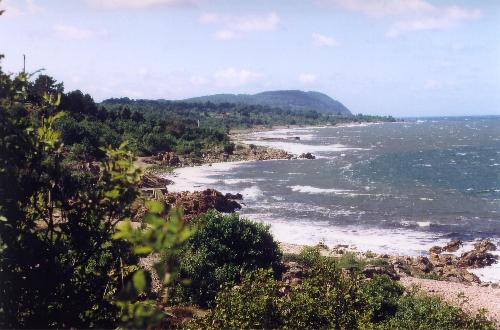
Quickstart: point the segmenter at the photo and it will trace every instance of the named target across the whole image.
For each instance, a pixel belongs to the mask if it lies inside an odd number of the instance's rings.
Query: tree
[[[112,234],[117,223],[130,215],[130,205],[138,196],[137,184],[140,172],[132,167],[132,154],[126,150],[125,144],[116,150],[109,148],[104,151],[106,156],[100,164],[100,168],[93,171],[77,172],[63,165],[64,153],[59,134],[52,126],[65,115],[58,111],[57,98],[45,98],[41,104],[30,104],[27,112],[24,93],[27,82],[26,76],[22,74],[16,78],[20,83],[0,103],[0,267],[0,328],[95,327],[114,327],[118,316],[118,308],[112,302],[112,298],[121,288],[129,265],[135,264],[135,257],[128,253],[129,249],[125,242],[112,240]],[[55,112],[55,116],[38,118],[37,113]]]

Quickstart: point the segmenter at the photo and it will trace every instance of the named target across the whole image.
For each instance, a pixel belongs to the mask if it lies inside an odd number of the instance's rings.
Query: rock
[[[166,202],[170,207],[175,206],[179,206],[183,208],[184,212],[184,217],[188,220],[211,209],[216,209],[217,211],[230,213],[235,211],[241,209],[241,205],[237,202],[228,198],[217,190],[211,189],[207,189],[203,191],[192,192],[168,193],[165,198]]]
[[[158,162],[162,165],[171,166],[177,166],[181,165],[181,162],[179,157],[173,152],[166,152],[162,153],[159,153],[151,158]]]
[[[475,243],[474,245],[474,249],[479,252],[495,251],[497,248],[497,246],[489,240],[485,239],[487,240],[482,240]]]
[[[456,265],[457,263],[457,258],[455,255],[451,254],[441,254],[432,253],[429,257],[430,262],[432,263],[434,267],[443,267],[449,265]]]
[[[471,273],[464,269],[457,268],[454,266],[446,266],[441,269],[437,274],[445,279],[445,280],[458,283],[470,284],[471,283],[480,283],[480,280],[475,274]]]
[[[243,199],[243,195],[239,193],[235,194],[227,193],[225,194],[225,198],[235,200],[241,200]]]
[[[442,251],[451,252],[456,252],[462,245],[463,247],[463,241],[459,240],[453,240],[442,248]]]
[[[389,276],[392,280],[399,280],[400,276],[396,273],[394,269],[392,269],[389,267],[385,267],[370,265],[366,265],[362,272],[363,274],[366,278],[372,278],[376,275],[385,275]]]
[[[464,267],[480,268],[491,265],[497,262],[498,256],[491,254],[491,253],[474,250],[463,253],[459,259],[458,264],[459,266]]]
[[[394,269],[396,273],[400,276],[410,276],[411,272],[408,261],[403,257],[390,257],[389,260],[390,263]]]
[[[439,254],[443,251],[442,247],[436,246],[434,246],[429,249],[429,254]]]
[[[308,159],[312,160],[316,158],[314,155],[309,152],[305,153],[302,153],[298,158],[304,159]]]
[[[427,257],[418,257],[416,258],[415,258],[411,266],[415,268],[419,271],[421,272],[428,273],[433,269],[433,265],[432,264]]]
[[[173,183],[171,180],[159,177],[149,173],[145,173],[141,178],[139,185],[140,188],[164,188],[168,185],[172,184]]]

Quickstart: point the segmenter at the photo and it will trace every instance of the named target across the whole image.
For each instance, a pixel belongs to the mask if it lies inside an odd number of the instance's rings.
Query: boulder
[[[442,248],[442,251],[449,252],[454,252],[458,251],[461,246],[463,246],[463,241],[459,240],[452,240],[451,242],[446,245]]]
[[[184,212],[184,217],[188,220],[198,215],[206,212],[210,209],[216,209],[217,211],[230,213],[235,211],[241,209],[241,205],[237,202],[228,198],[217,190],[211,189],[207,189],[203,191],[193,192],[169,193],[164,197],[167,203],[170,207],[175,206],[179,206],[183,208]]]
[[[497,262],[498,256],[492,254],[484,251],[473,250],[463,253],[459,259],[458,264],[459,266],[464,267],[480,268],[491,265]]]
[[[411,269],[410,269],[408,260],[404,257],[390,257],[389,261],[398,276],[404,277],[406,276],[410,276],[411,274]],[[407,258],[410,259],[411,261],[411,258]]]
[[[475,243],[474,245],[474,249],[479,252],[495,251],[497,248],[497,246],[489,240],[485,239],[487,240],[481,240]]]
[[[151,157],[151,160],[162,165],[171,166],[179,166],[181,165],[181,161],[179,157],[173,152],[165,152],[163,153],[159,153]]]
[[[149,173],[145,173],[141,178],[139,185],[140,188],[163,188],[173,183],[170,179],[163,178]]]
[[[389,267],[385,267],[370,265],[368,265],[363,268],[362,274],[367,278],[372,278],[376,275],[386,275],[392,279],[393,280],[398,280],[401,278],[400,277],[393,268]]]
[[[429,260],[427,257],[416,257],[413,261],[411,265],[414,268],[421,272],[428,273],[433,269],[433,265]]]
[[[442,247],[436,246],[434,246],[429,249],[429,254],[439,254],[443,251]]]
[[[442,267],[452,265],[456,265],[457,263],[457,258],[455,255],[451,254],[443,254],[431,253],[429,257],[429,261],[431,262],[434,267]]]
[[[468,284],[473,283],[480,283],[480,279],[474,274],[467,271],[468,270],[458,268],[454,266],[447,266],[435,269],[439,271],[435,273],[440,276],[446,280],[452,282]]]
[[[305,153],[302,153],[298,158],[304,159],[308,159],[312,160],[316,158],[314,155],[309,152]]]
[[[227,193],[225,194],[225,198],[233,200],[241,200],[243,199],[243,195],[239,193],[235,194]]]

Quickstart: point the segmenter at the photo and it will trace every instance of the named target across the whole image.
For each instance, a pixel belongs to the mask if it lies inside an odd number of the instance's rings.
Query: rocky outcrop
[[[150,158],[154,161],[155,161],[160,164],[166,166],[170,166],[175,167],[181,165],[181,161],[178,155],[177,155],[173,152],[163,152],[165,153],[160,153]]]
[[[308,159],[312,160],[317,158],[312,154],[309,152],[305,153],[303,153],[297,158],[304,159]]]
[[[463,245],[463,241],[459,240],[452,240],[452,241],[443,247],[442,246],[442,251],[445,252],[455,252],[459,250]]]
[[[497,246],[489,240],[483,240],[476,242],[474,245],[474,249],[477,251],[482,252],[491,251],[495,251],[497,250]]]
[[[241,209],[241,205],[233,199],[229,198],[218,191],[213,189],[205,189],[207,190],[196,192],[182,192],[178,193],[172,192],[166,194],[165,199],[169,207],[177,206],[183,208],[185,219],[189,220],[196,216],[206,212],[211,209],[216,209],[217,211],[229,213]]]
[[[386,275],[392,279],[393,280],[398,280],[401,278],[400,277],[395,270],[393,266],[384,267],[380,266],[370,265],[366,265],[362,271],[362,274],[367,278],[372,278],[376,275]]]
[[[233,200],[241,200],[243,199],[243,195],[239,193],[234,194],[228,193],[226,193],[225,196],[225,198]]]
[[[462,254],[458,261],[458,266],[463,267],[480,268],[491,265],[497,262],[498,256],[492,254],[485,251],[477,250],[472,250]]]
[[[146,173],[141,178],[139,185],[140,188],[164,188],[168,185],[172,184],[173,183],[171,180],[157,176],[152,174]]]
[[[495,244],[488,240],[482,240],[475,243],[473,250],[462,253],[460,257],[450,254],[441,254],[445,251],[450,252],[457,252],[462,245],[463,247],[463,242],[459,240],[454,240],[441,248],[437,246],[434,247],[429,250],[431,259],[433,263],[443,267],[446,266],[454,266],[460,268],[480,268],[491,265],[499,260],[497,256],[490,253],[487,251],[495,251],[497,247]]]

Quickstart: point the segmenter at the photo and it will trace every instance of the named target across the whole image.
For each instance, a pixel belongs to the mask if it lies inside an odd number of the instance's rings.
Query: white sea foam
[[[295,154],[300,154],[309,152],[314,153],[337,152],[345,151],[350,150],[369,150],[364,148],[356,148],[350,147],[340,144],[315,145],[311,145],[298,142],[272,141],[252,140],[248,140],[243,143],[251,144],[279,149],[284,150],[290,153]]]
[[[231,170],[246,162],[241,161],[237,162],[215,163],[211,165],[207,165],[179,168],[174,170],[173,174],[168,173],[161,176],[174,180],[174,184],[168,186],[169,191],[192,191],[201,190],[213,187],[215,185],[222,179],[218,176],[226,174]],[[215,175],[219,178],[214,178]]]
[[[261,220],[271,226],[271,231],[278,241],[289,243],[309,245],[314,245],[321,241],[331,247],[338,244],[344,244],[353,245],[362,250],[370,250],[377,253],[387,253],[399,255],[420,255],[425,254],[430,247],[441,244],[446,244],[447,240],[439,237],[431,233],[415,231],[408,229],[396,229],[392,230],[378,229],[360,228],[353,226],[345,227],[333,226],[327,222],[301,221],[293,221],[267,218],[261,214],[250,215],[252,218]]]
[[[319,187],[308,186],[294,185],[296,186],[291,186],[289,187],[292,191],[311,194],[343,194],[350,193],[353,191],[351,190],[335,189],[317,188]]]
[[[242,190],[241,193],[242,194],[245,201],[254,201],[259,198],[263,196],[263,192],[256,186],[252,186]]]

